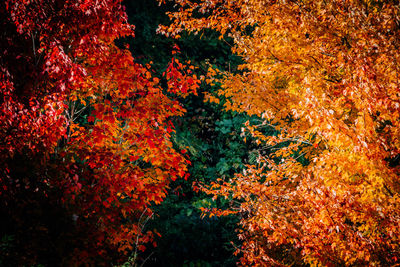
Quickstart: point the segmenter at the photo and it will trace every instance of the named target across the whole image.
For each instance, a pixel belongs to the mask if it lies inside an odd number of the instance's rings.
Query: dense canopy
[[[230,99],[225,108],[259,116],[263,121],[258,125],[248,125],[245,130],[251,132],[260,142],[258,164],[248,166],[246,171],[237,175],[229,182],[214,186],[211,191],[217,195],[240,199],[239,210],[242,216],[243,264],[299,264],[303,261],[312,264],[335,265],[391,265],[399,261],[400,252],[399,241],[399,213],[400,103],[399,76],[400,12],[398,3],[390,1],[262,1],[258,0],[220,1],[175,1],[181,6],[178,12],[170,13],[174,26],[160,28],[167,34],[176,34],[185,29],[196,33],[208,27],[234,39],[233,51],[244,59],[240,73],[225,73],[220,94]],[[263,134],[269,126],[278,133],[271,136]]]
[[[189,74],[190,70],[176,60],[171,61],[165,72],[167,91],[162,88],[158,78],[152,76],[150,67],[137,64],[128,49],[116,46],[117,38],[133,36],[134,26],[129,24],[121,1],[15,1],[11,0],[0,3],[2,33],[0,42],[1,48],[1,119],[0,146],[2,214],[11,217],[5,224],[4,230],[17,235],[19,239],[28,238],[33,243],[42,241],[34,239],[42,231],[48,232],[42,236],[68,247],[66,240],[54,240],[64,229],[50,229],[54,223],[40,222],[32,232],[24,232],[30,221],[29,213],[41,212],[41,206],[48,202],[67,210],[67,225],[74,224],[83,237],[83,243],[73,245],[71,253],[59,256],[69,265],[97,261],[96,257],[104,257],[107,261],[111,260],[106,251],[110,249],[126,252],[143,248],[143,244],[152,239],[153,232],[144,232],[143,224],[153,214],[149,206],[153,203],[160,203],[166,195],[170,181],[186,175],[187,160],[175,150],[169,138],[175,129],[169,118],[182,115],[184,110],[177,101],[167,97],[166,91],[182,96],[195,91],[198,84],[196,77]],[[28,243],[17,244],[27,250],[38,249]],[[21,221],[19,209],[28,220]]]
[[[188,241],[175,224],[186,224],[195,229],[203,229],[204,221],[230,233],[209,235],[210,241],[220,245],[220,239],[237,234],[241,242],[232,239],[240,265],[271,266],[392,266],[400,263],[400,8],[398,1],[309,0],[188,0],[158,1],[162,12],[168,9],[169,23],[153,14],[146,14],[146,21],[163,20],[157,31],[161,36],[146,32],[150,26],[144,24],[138,44],[133,41],[135,27],[130,24],[122,0],[32,1],[7,0],[0,3],[0,211],[2,219],[0,234],[0,265],[105,265],[146,263],[156,249],[156,241],[185,239],[188,243],[201,240]],[[174,252],[177,248],[188,249],[173,242],[174,248],[158,249],[169,255],[158,255],[153,264],[164,264],[162,257],[182,257]],[[216,255],[205,255],[191,265],[214,266],[206,260]],[[131,14],[139,16],[135,8],[144,4],[127,2]],[[202,218],[218,216],[201,222],[197,208],[203,211]],[[164,233],[148,226],[152,220]],[[236,233],[229,226],[238,220]],[[189,265],[189,261],[179,260],[170,262]],[[179,209],[179,216],[168,216]],[[223,264],[218,258],[213,265]],[[228,214],[226,221],[218,218]],[[147,54],[135,55],[136,50]]]

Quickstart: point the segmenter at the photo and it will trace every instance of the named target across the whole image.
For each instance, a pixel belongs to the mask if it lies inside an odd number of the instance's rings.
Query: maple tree
[[[219,215],[235,212],[242,215],[240,236],[244,241],[242,248],[237,249],[244,254],[240,262],[244,265],[299,265],[303,264],[335,266],[350,265],[392,265],[400,262],[399,140],[400,119],[399,70],[400,14],[398,3],[391,1],[311,1],[209,0],[205,1],[176,0],[177,11],[169,14],[174,25],[160,27],[160,32],[177,37],[184,30],[197,33],[206,28],[211,28],[235,40],[233,51],[244,59],[240,73],[224,73],[220,95],[231,99],[226,105],[226,109],[248,113],[259,117],[261,121],[258,125],[247,124],[243,131],[254,135],[259,145],[258,164],[249,165],[243,173],[238,173],[229,181],[223,181],[203,190],[215,195],[240,200],[231,210],[213,211]],[[218,101],[214,96],[209,96],[210,100]],[[271,136],[265,132],[275,132]]]
[[[191,68],[173,58],[165,71],[166,88],[152,75],[150,66],[137,64],[127,48],[120,48],[114,42],[121,37],[134,37],[133,26],[128,23],[126,14],[120,0],[93,1],[89,0],[81,1],[38,0],[32,1],[7,0],[0,4],[0,24],[3,30],[0,41],[1,128],[0,161],[2,168],[0,177],[2,213],[11,215],[18,214],[11,207],[25,209],[31,195],[50,199],[62,205],[71,216],[68,223],[82,229],[88,237],[81,246],[75,249],[73,258],[68,258],[69,264],[87,263],[97,256],[105,256],[111,248],[125,254],[132,250],[144,250],[144,244],[152,241],[153,232],[142,233],[144,224],[152,215],[150,205],[160,203],[165,196],[170,181],[186,175],[188,160],[173,148],[170,136],[175,130],[169,118],[182,115],[185,111],[177,101],[167,97],[166,93],[183,97],[191,93],[195,93],[199,83]]]

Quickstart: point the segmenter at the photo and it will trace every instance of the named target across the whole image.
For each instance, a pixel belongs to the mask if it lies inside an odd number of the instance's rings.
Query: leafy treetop
[[[221,196],[238,198],[241,204],[233,209],[241,213],[243,232],[239,235],[244,239],[242,264],[286,265],[308,263],[314,265],[390,265],[400,262],[399,203],[400,113],[399,76],[400,14],[398,3],[390,1],[268,1],[248,0],[226,1],[217,0],[203,1],[176,0],[180,10],[169,14],[174,23],[171,27],[160,26],[160,31],[177,37],[183,29],[196,33],[208,27],[235,39],[233,51],[244,59],[240,74],[225,73],[220,94],[230,99],[225,108],[258,116],[263,119],[259,126],[247,126],[245,130],[257,137],[260,144],[258,164],[248,166],[246,171],[237,175],[228,183],[215,184],[208,192]],[[280,134],[266,137],[263,132],[264,127],[274,127]]]

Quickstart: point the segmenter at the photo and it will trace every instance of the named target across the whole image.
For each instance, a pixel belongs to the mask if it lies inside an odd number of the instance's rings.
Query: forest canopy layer
[[[16,266],[42,264],[50,266],[137,264],[142,251],[164,236],[156,230],[145,228],[169,192],[177,192],[183,187],[192,194],[189,173],[197,182],[193,188],[213,196],[214,202],[205,198],[192,204],[209,216],[231,215],[238,219],[237,234],[242,243],[235,248],[241,265],[272,266],[392,266],[400,263],[400,88],[399,84],[400,8],[398,1],[362,1],[196,0],[159,1],[162,10],[167,3],[170,24],[160,25],[157,32],[172,39],[160,41],[173,52],[156,62],[145,61],[147,54],[138,59],[128,43],[135,37],[134,26],[130,24],[122,0],[32,1],[7,0],[0,3],[0,189],[0,210],[2,218],[0,233],[0,265]],[[231,48],[237,59],[235,64],[206,60],[175,44],[216,36]],[[217,138],[232,150],[221,159],[200,154],[217,143]],[[204,113],[182,118],[190,105]],[[170,188],[178,178],[185,178],[177,188]],[[216,41],[213,46],[228,54]],[[187,124],[203,130],[184,129]],[[239,134],[236,128],[246,118]],[[217,127],[210,127],[209,122],[215,119]],[[219,172],[205,172],[206,168],[214,168]],[[203,147],[193,142],[208,142]],[[202,103],[203,97],[211,103]],[[209,177],[209,173],[222,177]]]

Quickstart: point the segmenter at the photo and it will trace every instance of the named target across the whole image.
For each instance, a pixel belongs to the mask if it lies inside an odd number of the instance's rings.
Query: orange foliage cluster
[[[137,64],[128,50],[118,48],[115,44],[116,38],[133,36],[133,26],[128,24],[125,12],[120,0],[90,1],[39,0],[31,1],[7,0],[0,5],[2,31],[0,63],[0,88],[1,92],[0,113],[0,138],[1,188],[0,195],[12,197],[12,188],[32,187],[24,177],[14,177],[20,175],[10,164],[18,153],[29,159],[41,159],[40,173],[35,179],[51,187],[64,191],[63,202],[75,213],[76,224],[89,224],[96,229],[97,233],[90,242],[100,247],[91,248],[101,254],[107,243],[125,250],[151,239],[151,233],[141,235],[142,218],[153,214],[147,207],[152,203],[160,203],[164,198],[170,181],[186,175],[187,160],[174,150],[169,139],[174,130],[169,118],[183,114],[184,110],[178,102],[165,96],[157,78],[153,78],[148,66]],[[167,81],[174,84],[167,89],[174,93],[185,95],[196,90],[198,82],[187,67],[176,61],[166,71]],[[57,164],[49,173],[50,157],[57,159]],[[75,259],[84,261],[84,254]]]
[[[220,94],[230,99],[226,108],[258,116],[263,120],[259,125],[247,126],[246,130],[254,135],[260,144],[258,164],[249,166],[245,172],[236,175],[231,181],[214,185],[207,192],[240,200],[239,211],[242,216],[240,237],[244,240],[242,264],[280,265],[303,264],[335,266],[354,265],[387,266],[400,263],[400,164],[400,89],[399,84],[400,64],[400,7],[396,1],[341,1],[219,0],[196,1],[176,0],[180,10],[169,15],[174,25],[160,28],[167,35],[177,34],[183,30],[196,32],[209,27],[234,40],[233,51],[244,59],[240,74],[225,73]],[[271,136],[264,135],[266,128],[275,129],[278,134]]]

